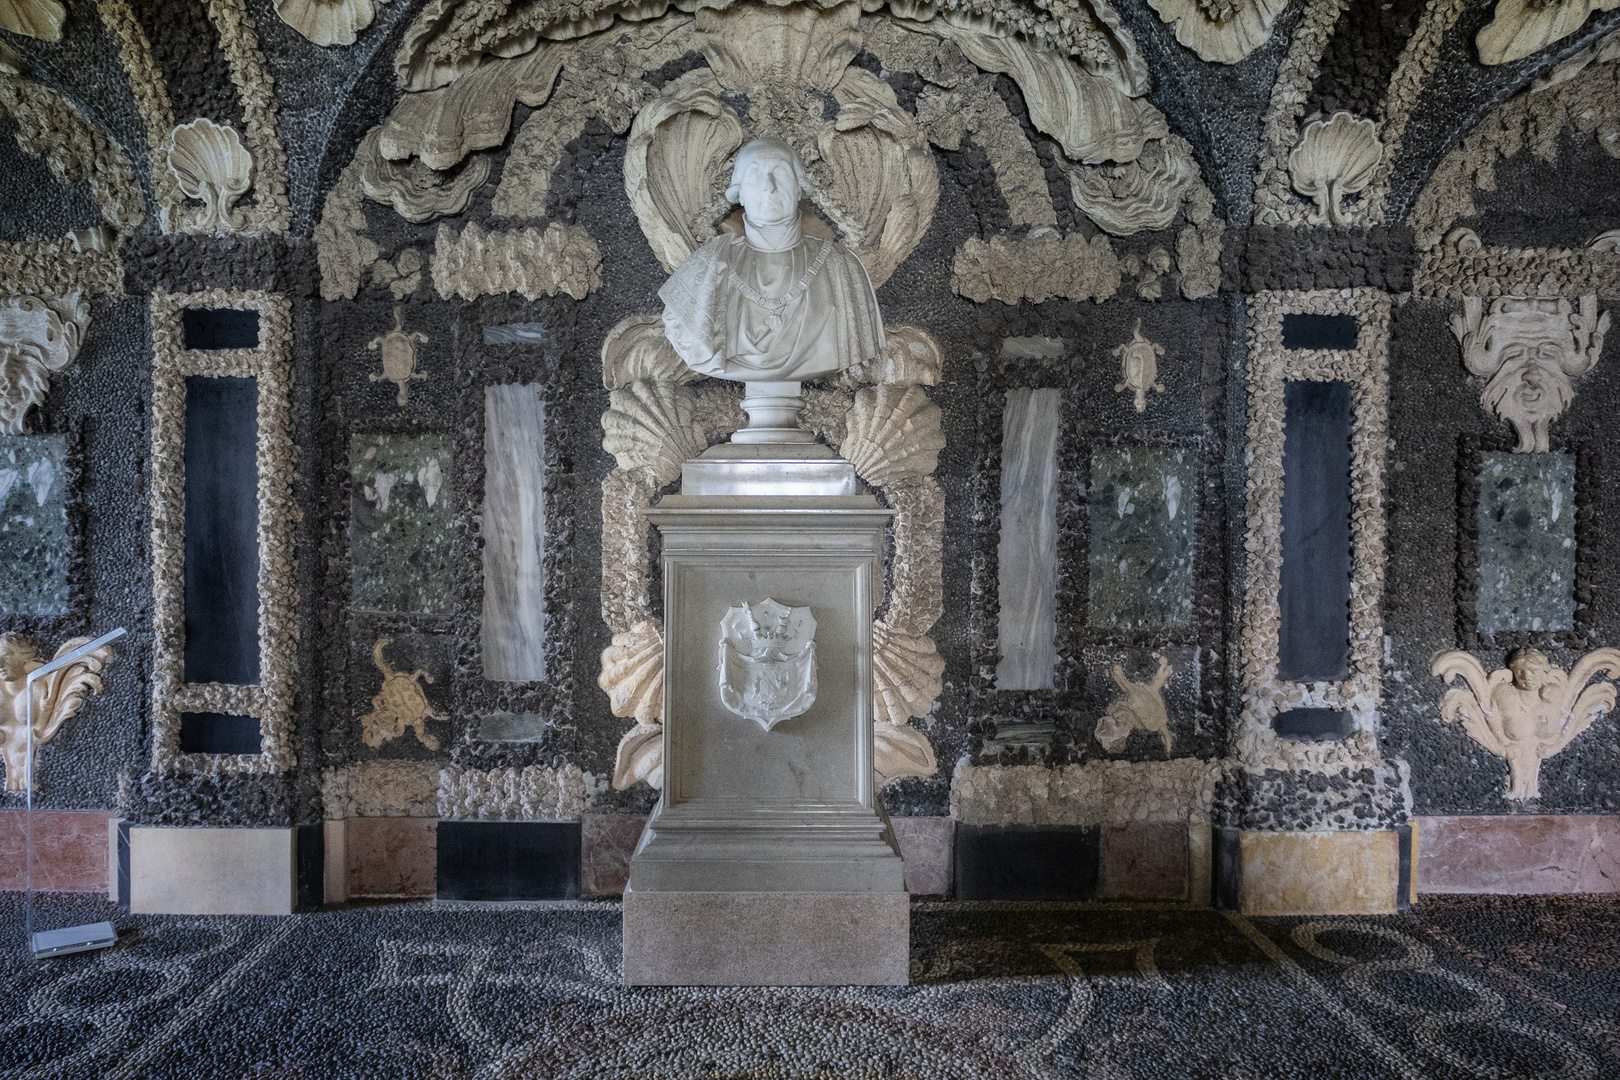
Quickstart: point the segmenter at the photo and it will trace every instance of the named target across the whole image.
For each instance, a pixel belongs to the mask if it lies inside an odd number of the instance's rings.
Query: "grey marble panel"
[[[69,545],[67,506],[66,439],[59,435],[12,436],[0,434],[0,569],[0,613],[39,616],[67,614]]]
[[[1480,573],[1477,603],[1478,630],[1483,633],[1506,631],[1560,631],[1573,629],[1575,561],[1574,510],[1575,458],[1569,453],[1483,453],[1478,511]]]
[[[1111,447],[1095,450],[1091,458],[1090,514],[1090,625],[1125,630],[1186,626],[1191,620],[1197,512],[1196,452],[1187,448]]]
[[[538,742],[542,740],[549,724],[545,716],[533,713],[492,712],[478,718],[477,738],[484,741],[499,742]]]
[[[544,541],[544,409],[539,387],[530,385],[497,385],[486,388],[484,540],[483,557],[484,583],[482,635],[485,678],[492,681],[519,682],[542,680],[546,676],[543,645]]]
[[[996,688],[1002,690],[1036,690],[1053,688],[1056,660],[1057,525],[1056,520],[1057,456],[1061,392],[1055,389],[1009,388],[1004,412],[1001,460],[1001,517],[999,549],[999,640],[1001,656],[997,667]]]
[[[450,599],[453,502],[451,490],[452,463],[448,440],[442,436],[358,435],[351,438],[351,474],[352,484],[350,538],[352,602],[357,609],[448,614]]]

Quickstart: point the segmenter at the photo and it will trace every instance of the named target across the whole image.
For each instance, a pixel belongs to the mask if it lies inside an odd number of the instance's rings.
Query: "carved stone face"
[[[759,225],[775,225],[793,220],[797,215],[799,202],[803,194],[798,177],[799,166],[788,149],[762,144],[742,161],[736,183],[739,201],[749,219]]]
[[[1520,414],[1528,421],[1552,420],[1564,409],[1568,398],[1568,381],[1559,366],[1563,351],[1559,343],[1552,341],[1516,341],[1502,351],[1503,372],[1515,381],[1507,396],[1518,406]]]
[[[1549,661],[1539,650],[1533,649],[1516,650],[1508,657],[1508,666],[1513,675],[1514,685],[1521,690],[1537,693],[1547,682],[1552,669]]]
[[[0,635],[0,681],[16,682],[26,677],[29,662],[37,659],[36,651],[28,639],[12,634]]]

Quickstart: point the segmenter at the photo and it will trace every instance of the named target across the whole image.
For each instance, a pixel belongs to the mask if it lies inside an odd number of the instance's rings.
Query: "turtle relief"
[[[1134,408],[1137,413],[1145,413],[1147,406],[1147,394],[1149,390],[1164,393],[1164,385],[1158,380],[1157,360],[1165,355],[1165,348],[1148,340],[1141,333],[1141,323],[1138,319],[1133,334],[1133,340],[1113,349],[1113,355],[1121,361],[1121,381],[1115,386],[1115,393],[1130,390],[1134,395]]]
[[[430,338],[419,332],[406,332],[403,326],[403,309],[397,306],[394,311],[395,328],[373,339],[368,345],[368,351],[380,351],[383,372],[370,374],[369,379],[372,383],[387,381],[395,383],[398,387],[397,404],[404,407],[407,403],[409,383],[414,380],[426,380],[427,374],[417,370],[416,346],[427,342]]]
[[[368,746],[379,747],[386,741],[398,737],[403,737],[407,730],[414,729],[417,739],[429,750],[438,750],[438,739],[425,731],[425,721],[429,719],[444,720],[448,718],[432,708],[421,685],[422,681],[433,682],[432,675],[421,668],[409,674],[393,670],[384,656],[384,650],[393,639],[385,637],[377,640],[372,651],[373,661],[383,676],[382,687],[372,699],[372,711],[361,717],[363,739]]]

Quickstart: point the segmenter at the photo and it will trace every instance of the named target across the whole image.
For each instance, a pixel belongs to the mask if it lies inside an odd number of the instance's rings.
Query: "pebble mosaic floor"
[[[1263,1078],[1620,1078],[1620,898],[1427,898],[1409,916],[1260,919],[1174,905],[917,903],[913,910],[912,987],[889,989],[629,989],[619,984],[619,911],[613,903],[524,908],[380,904],[282,918],[127,916],[98,897],[54,894],[42,906],[47,927],[111,918],[121,933],[116,948],[33,964],[22,950],[21,894],[0,892],[0,1077],[34,1080],[328,1080],[563,1080],[987,1080],[1045,1078],[1259,1080]]]

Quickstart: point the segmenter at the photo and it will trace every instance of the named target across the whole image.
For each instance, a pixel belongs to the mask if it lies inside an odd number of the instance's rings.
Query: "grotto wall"
[[[1488,3],[1245,0],[1223,21],[1192,4],[566,4],[521,0],[70,0],[16,0],[45,21],[0,22],[0,551],[0,625],[14,669],[117,624],[132,631],[37,755],[35,802],[75,837],[102,828],[136,909],[172,910],[191,883],[155,833],[181,827],[204,867],[253,862],[242,836],[271,836],[279,870],[224,906],[269,911],[372,895],[502,898],[613,895],[661,780],[662,587],[657,537],[638,512],[679,487],[679,463],[742,426],[737,389],[684,368],[662,337],[658,289],[693,247],[736,221],[722,191],[738,146],[767,133],[793,142],[811,168],[806,227],[854,247],[874,281],[889,337],[886,361],[811,387],[807,422],[896,514],[878,610],[878,776],[914,892],[988,899],[1123,897],[1211,902],[1259,913],[1396,910],[1424,892],[1612,890],[1620,758],[1610,677],[1620,677],[1612,529],[1616,353],[1607,322],[1620,288],[1620,12],[1552,23]],[[118,891],[118,872],[82,855],[61,880]],[[18,833],[10,724],[0,844]],[[1312,513],[1343,535],[1317,551]]]

